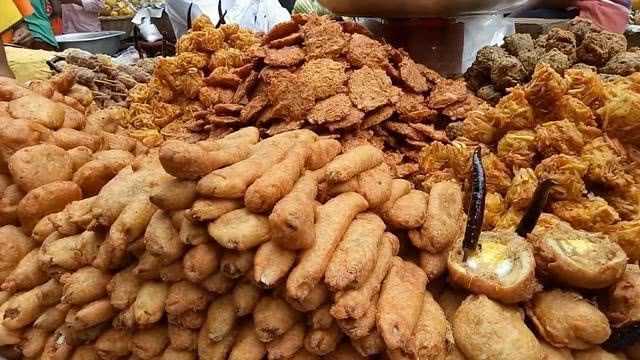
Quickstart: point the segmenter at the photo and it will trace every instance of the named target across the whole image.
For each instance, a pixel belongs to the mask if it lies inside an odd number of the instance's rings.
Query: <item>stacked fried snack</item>
[[[462,120],[468,111],[480,105],[481,101],[467,91],[463,80],[448,80],[422,65],[415,63],[407,54],[377,40],[364,28],[352,22],[337,22],[326,17],[295,15],[292,20],[278,25],[260,39],[236,26],[226,25],[216,30],[205,17],[197,18],[191,31],[179,40],[176,57],[159,61],[151,84],[135,87],[129,97],[132,102],[130,122],[125,125],[133,136],[150,145],[159,143],[165,138],[193,141],[222,137],[234,129],[250,125],[260,128],[263,135],[272,136],[284,131],[307,128],[321,134],[331,134],[340,140],[347,149],[369,142],[386,151],[386,160],[399,178],[416,174],[419,149],[433,139],[445,141],[444,125],[452,120]]]
[[[142,59],[134,66],[115,64],[110,57],[102,55],[94,55],[78,49],[68,49],[63,53],[65,64],[62,68],[63,72],[72,74],[75,78],[77,83],[90,89],[92,93],[97,106],[101,108],[112,106],[127,106],[127,95],[132,88],[141,83],[148,83],[151,79],[151,74],[155,66],[156,59]]]
[[[537,64],[548,64],[561,74],[566,70],[572,68],[580,69],[589,68],[604,74],[626,76],[640,70],[640,54],[634,49],[627,49],[627,41],[624,35],[601,30],[588,19],[577,18],[569,22],[566,29],[556,28],[534,40],[529,34],[518,33],[505,37],[503,46],[487,46],[479,50],[475,61],[465,74],[469,87],[481,98],[495,105],[508,88],[529,82]]]

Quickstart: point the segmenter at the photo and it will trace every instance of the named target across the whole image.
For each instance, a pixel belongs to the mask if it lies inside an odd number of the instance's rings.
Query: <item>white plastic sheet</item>
[[[484,15],[468,16],[457,18],[456,21],[464,23],[464,46],[461,73],[464,73],[472,64],[475,59],[477,51],[484,46],[493,45],[502,45],[504,37],[515,32],[515,25],[513,19],[509,18],[505,18],[501,13],[494,15]]]

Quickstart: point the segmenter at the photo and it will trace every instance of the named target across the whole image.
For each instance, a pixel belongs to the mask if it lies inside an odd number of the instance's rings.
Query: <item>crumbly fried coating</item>
[[[486,144],[490,144],[494,142],[496,138],[496,130],[493,126],[493,122],[496,117],[492,115],[495,109],[485,104],[467,113],[466,118],[463,122],[462,127],[462,136],[471,140],[481,142]]]
[[[518,57],[522,54],[530,51],[534,49],[534,42],[530,34],[515,33],[510,35],[509,35],[504,38],[504,48],[512,55]]]
[[[319,125],[319,124],[335,122],[342,120],[348,116],[352,106],[349,96],[343,93],[339,93],[321,101],[317,102],[307,116],[307,119],[310,123]]]
[[[608,99],[598,111],[602,122],[602,128],[610,136],[617,137],[620,141],[636,145],[640,145],[640,124],[636,120],[635,111],[640,105],[640,94],[630,91],[625,91],[612,98]]]
[[[548,122],[540,125],[535,129],[535,142],[537,149],[543,156],[548,157],[555,154],[578,155],[584,146],[584,140],[582,135],[574,123],[565,119],[566,120]]]
[[[623,248],[628,257],[632,260],[640,259],[640,237],[640,220],[633,220],[631,221],[622,221],[615,224],[607,229],[607,232],[611,240]]]
[[[493,153],[489,153],[482,158],[482,163],[485,170],[487,191],[492,192],[496,192],[504,195],[510,186],[512,171]]]
[[[436,84],[436,85],[432,90],[427,100],[427,106],[432,109],[441,109],[463,101],[469,96],[465,83],[463,79],[454,80],[444,79]]]
[[[601,106],[604,100],[604,85],[601,77],[594,70],[588,69],[570,69],[565,72],[565,78],[568,84],[567,94],[581,101],[595,111]]]
[[[409,113],[426,109],[425,100],[423,95],[411,92],[403,92],[400,96],[399,101],[397,105],[395,110],[400,114],[409,114]]]
[[[489,75],[493,66],[496,61],[509,55],[504,49],[498,46],[486,46],[478,50],[474,63],[474,67],[476,67],[482,72],[487,75]]]
[[[564,74],[564,71],[571,66],[571,62],[567,55],[561,52],[557,49],[552,49],[543,55],[538,59],[538,63],[542,64],[546,64],[550,66],[557,72],[560,74]]]
[[[517,170],[516,170],[509,190],[507,191],[506,200],[511,206],[520,209],[525,209],[530,203],[536,188],[538,185],[538,180],[532,168],[522,168]]]
[[[350,35],[345,33],[339,23],[332,21],[327,17],[311,17],[307,23],[301,26],[301,30],[304,36],[304,48],[307,59],[326,58],[334,59],[340,56],[345,51],[348,44]]]
[[[431,89],[425,78],[420,71],[420,69],[414,61],[409,58],[404,58],[399,66],[400,70],[400,77],[401,79],[409,89],[417,93],[421,93]]]
[[[266,56],[264,60],[265,64],[276,67],[289,67],[294,66],[298,64],[304,60],[305,54],[303,50],[298,46],[288,46],[278,49],[267,49]]]
[[[345,67],[342,63],[329,59],[322,58],[308,61],[302,67],[300,75],[305,82],[311,89],[316,99],[324,99],[331,96],[346,90],[345,83],[347,80],[347,76],[345,72]]]
[[[282,118],[293,122],[303,120],[305,116],[314,104],[314,96],[311,88],[306,85],[304,78],[300,75],[295,75],[285,70],[272,72],[264,74],[267,85],[267,92],[270,102],[274,105],[273,112],[273,116]]]
[[[575,35],[569,31],[558,28],[553,28],[546,34],[545,49],[546,51],[550,51],[553,49],[557,49],[568,57],[571,62],[575,62],[577,48]]]
[[[511,88],[511,92],[500,100],[496,106],[493,115],[495,118],[493,125],[502,131],[532,129],[534,126],[534,112],[532,107],[527,100],[526,97],[525,89],[521,87]]]
[[[356,33],[351,35],[346,54],[347,59],[351,65],[358,68],[366,66],[373,68],[380,68],[385,69],[389,64],[388,55],[384,46],[378,42],[366,36]]]
[[[535,49],[521,53],[517,57],[520,61],[527,72],[527,76],[530,76],[534,71],[537,64],[540,60],[545,54],[544,50],[540,48],[535,48]]]
[[[551,66],[544,64],[537,65],[531,81],[527,86],[525,90],[525,95],[528,102],[534,109],[537,115],[542,118],[552,112],[555,107],[567,90],[567,83]]]
[[[421,269],[412,263],[406,262],[400,258],[395,257],[388,275],[383,283],[378,302],[378,310],[376,322],[381,335],[386,343],[388,349],[393,350],[400,348],[405,348],[410,339],[420,314],[427,280],[426,275]]]
[[[507,204],[505,200],[501,194],[493,192],[486,194],[485,203],[485,213],[482,226],[483,230],[488,231],[493,229],[497,223],[507,211]]]
[[[586,198],[575,200],[556,201],[551,204],[551,212],[563,220],[571,224],[574,228],[586,230],[593,230],[599,227],[610,225],[619,220],[620,218],[617,212],[601,197],[591,195]]]
[[[529,130],[517,130],[507,132],[498,143],[497,150],[497,156],[510,168],[516,169],[532,167],[536,153],[536,144],[535,140],[536,132]]]
[[[592,33],[597,33],[602,31],[599,27],[590,20],[586,18],[581,17],[577,17],[568,22],[566,29],[574,34],[576,38],[577,45],[580,45],[587,34]]]
[[[558,347],[568,347],[574,349],[585,349],[604,342],[611,333],[608,320],[601,311],[577,293],[556,289],[536,294],[527,306],[527,313],[531,318],[536,328],[549,343]]]
[[[578,60],[589,65],[600,67],[604,65],[614,56],[627,50],[627,40],[623,34],[614,33],[606,31],[601,32],[593,32],[586,35],[577,51]]]
[[[600,195],[608,202],[618,213],[622,220],[634,220],[640,218],[640,190],[636,184],[612,191],[608,191]]]
[[[496,60],[493,64],[490,77],[495,88],[499,90],[506,90],[506,89],[517,85],[523,82],[527,75],[527,72],[522,63],[515,57],[509,55]]]
[[[581,153],[581,159],[587,163],[589,167],[586,175],[589,180],[607,187],[621,189],[633,183],[632,177],[625,172],[625,168],[626,152],[618,140],[605,135],[597,138],[586,144]]]
[[[610,59],[600,70],[602,73],[615,75],[626,76],[632,75],[634,73],[640,71],[640,53],[636,52],[621,52]]]
[[[554,187],[551,192],[552,196],[557,199],[567,200],[574,199],[579,199],[586,191],[584,182],[582,178],[587,173],[588,167],[580,158],[564,154],[554,155],[541,161],[535,168],[535,173],[539,180],[543,181],[548,179],[552,179],[558,182],[558,186]]]
[[[394,102],[398,97],[398,92],[397,88],[393,87],[391,80],[383,70],[370,68],[366,66],[353,72],[350,77],[348,83],[349,95],[353,103],[358,109],[366,112],[373,110],[390,102]]]

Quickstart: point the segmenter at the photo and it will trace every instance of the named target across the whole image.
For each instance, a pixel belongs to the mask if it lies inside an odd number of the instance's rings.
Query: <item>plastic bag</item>
[[[286,9],[276,0],[237,0],[232,8],[228,9],[225,17],[226,23],[236,23],[243,27],[256,31],[263,32],[267,32],[278,23],[290,20],[290,15]]]
[[[487,15],[469,16],[457,18],[456,21],[464,23],[464,46],[461,73],[464,73],[472,64],[475,59],[477,51],[484,46],[495,45],[501,45],[504,37],[515,32],[515,27],[513,19],[509,18],[505,18],[501,13],[496,15]]]
[[[140,57],[138,51],[132,46],[131,46],[119,54],[118,55],[117,57],[113,58],[113,62],[120,65],[133,65],[139,61]]]

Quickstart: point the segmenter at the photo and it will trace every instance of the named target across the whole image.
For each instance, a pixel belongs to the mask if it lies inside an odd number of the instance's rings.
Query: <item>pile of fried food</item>
[[[528,34],[518,33],[505,37],[503,46],[487,46],[479,50],[475,61],[465,74],[469,88],[481,98],[495,105],[508,88],[529,82],[537,63],[548,64],[561,74],[568,69],[579,69],[588,68],[604,74],[627,76],[640,70],[640,53],[634,48],[628,49],[627,41],[624,35],[601,30],[598,26],[583,18],[577,18],[570,21],[566,29],[558,28],[552,29],[546,34],[534,39]]]
[[[467,112],[482,102],[468,91],[463,80],[448,80],[422,65],[416,63],[405,53],[377,40],[363,27],[352,22],[337,22],[327,17],[296,14],[291,21],[279,24],[261,38],[234,25],[223,25],[216,30],[206,17],[197,18],[188,34],[178,40],[177,57],[160,59],[150,83],[137,86],[130,94],[130,118],[123,124],[132,136],[150,146],[159,144],[165,139],[180,139],[192,142],[208,138],[219,138],[240,127],[257,126],[264,135],[272,136],[284,131],[307,128],[323,135],[330,134],[341,141],[347,149],[368,142],[385,151],[386,160],[399,178],[416,175],[419,149],[433,139],[446,141],[444,127],[450,120],[462,120]]]
[[[92,92],[96,105],[101,108],[112,106],[128,107],[127,97],[130,90],[139,84],[150,82],[155,65],[158,59],[154,58],[140,60],[133,66],[114,63],[109,56],[101,55],[96,55],[77,49],[68,49],[63,53],[64,61],[62,68],[63,72],[73,74],[78,84],[89,88]]]
[[[3,356],[30,359],[362,359],[375,356],[393,359],[625,359],[624,353],[611,354],[598,345],[627,353],[628,359],[637,360],[638,346],[628,347],[640,334],[640,270],[626,259],[638,260],[604,235],[589,233],[550,214],[541,214],[547,195],[566,194],[566,184],[576,180],[571,166],[550,167],[539,186],[527,183],[518,197],[526,210],[516,228],[510,225],[482,232],[484,219],[494,217],[495,163],[502,160],[479,146],[466,158],[469,186],[447,175],[429,185],[429,193],[414,189],[409,181],[394,177],[382,151],[369,143],[347,149],[336,140],[305,129],[286,131],[262,140],[258,127],[245,127],[221,137],[193,143],[170,139],[152,150],[123,134],[117,108],[104,109],[85,114],[83,126],[64,127],[65,106],[0,78],[0,96],[6,105],[0,113],[0,250],[0,350]],[[541,67],[527,91],[529,102],[554,92],[542,78],[551,68]],[[68,93],[77,85],[55,78],[48,84],[61,93]],[[608,124],[619,123],[621,110],[605,116]],[[460,158],[439,157],[440,162],[465,161]],[[464,201],[470,204],[465,229]],[[462,190],[471,186],[470,201]],[[532,322],[532,329],[524,322],[524,313]],[[624,94],[623,85],[614,88]]]

